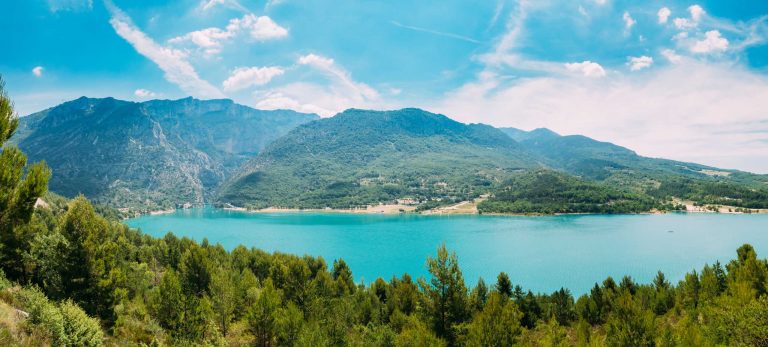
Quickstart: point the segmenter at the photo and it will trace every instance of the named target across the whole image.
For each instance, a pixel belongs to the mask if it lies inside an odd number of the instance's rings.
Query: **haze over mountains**
[[[559,191],[573,192],[557,197],[558,202],[542,212],[581,211],[636,212],[669,203],[673,197],[744,207],[762,208],[768,200],[767,176],[661,159],[645,158],[628,149],[582,136],[561,136],[545,128],[532,131],[456,122],[445,116],[413,108],[391,111],[348,110],[328,119],[289,111],[260,111],[225,100],[156,100],[138,103],[117,100],[80,98],[23,118],[14,140],[29,156],[31,161],[46,160],[53,170],[50,190],[70,197],[79,193],[117,208],[158,209],[185,203],[213,202],[251,207],[346,208],[403,200],[436,204],[472,199],[490,193],[489,212],[518,212],[523,200],[540,205],[542,182],[558,182]],[[629,210],[614,210],[615,205],[632,206]]]

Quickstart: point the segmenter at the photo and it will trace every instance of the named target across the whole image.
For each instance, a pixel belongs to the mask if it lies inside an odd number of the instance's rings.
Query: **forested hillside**
[[[605,184],[585,180],[559,172],[544,170],[539,170],[515,175],[502,184],[503,188],[497,190],[491,198],[480,203],[478,207],[480,212],[491,213],[538,214],[573,213],[638,213],[650,211],[655,208],[662,210],[672,210],[680,207],[662,203],[647,195],[624,190],[617,189]]]
[[[466,284],[456,255],[441,247],[425,262],[431,276],[415,279],[406,274],[389,280],[379,279],[369,284],[355,283],[352,270],[339,258],[330,265],[322,258],[265,252],[240,246],[228,252],[220,246],[175,237],[153,238],[98,214],[89,201],[81,196],[69,201],[51,198],[46,207],[34,207],[46,191],[50,171],[44,163],[31,164],[26,171],[27,158],[16,146],[5,146],[18,124],[8,99],[0,87],[0,259],[0,345],[119,346],[193,346],[197,345],[236,346],[557,346],[573,345],[590,346],[761,346],[768,340],[768,261],[759,259],[753,247],[745,244],[736,251],[736,258],[724,266],[717,262],[690,273],[674,286],[660,271],[652,284],[638,284],[630,278],[606,279],[576,300],[566,288],[549,294],[526,291],[504,272],[489,284],[480,279],[475,286]]]
[[[523,169],[541,167],[536,158],[520,148],[518,144],[497,129],[486,125],[460,123],[443,116],[416,109],[404,109],[396,111],[380,111],[349,110],[330,118],[309,123],[295,129],[269,146],[258,156],[244,165],[223,187],[219,195],[219,201],[240,206],[263,207],[271,206],[317,208],[331,207],[342,208],[355,207],[407,198],[422,202],[434,199],[465,200],[484,193],[513,173]]]
[[[519,142],[520,146],[534,155],[547,166],[562,173],[530,172],[519,174],[502,183],[499,189],[493,192],[494,196],[480,206],[480,211],[502,213],[615,213],[644,212],[653,209],[672,210],[681,208],[680,201],[690,201],[698,205],[728,206],[744,209],[768,209],[768,176],[733,170],[726,170],[693,163],[643,157],[628,149],[611,143],[598,141],[581,135],[562,136],[547,129],[538,129],[528,132],[513,128],[501,128],[507,135]]]
[[[486,194],[491,197],[478,211],[499,213],[610,212],[645,212],[653,208],[667,210],[675,208],[680,201],[754,209],[768,207],[768,180],[766,176],[668,160],[643,157],[628,149],[582,136],[562,136],[544,128],[528,132],[512,128],[497,129],[483,124],[465,124],[418,109],[383,111],[348,110],[334,117],[315,121],[319,117],[287,111],[260,111],[225,100],[155,100],[139,103],[116,100],[80,98],[20,119],[19,129],[12,140],[35,161],[45,160],[53,170],[50,190],[70,198],[82,193],[96,203],[120,209],[125,214],[172,208],[186,203],[197,205],[207,202],[253,208],[275,207],[296,208],[354,208],[401,201],[419,205],[418,211],[470,200]],[[558,175],[564,185],[578,184],[565,195],[559,192],[544,199],[518,198],[523,195],[542,194],[533,186],[518,182],[544,169]]]
[[[90,99],[84,97],[20,119],[19,131],[12,140],[35,161],[45,160],[54,171],[51,181],[51,190],[71,198],[81,193],[98,202],[118,208],[129,208],[135,210],[154,210],[172,207],[182,203],[200,204],[211,196],[214,189],[247,159],[255,155],[269,143],[298,125],[316,119],[316,115],[301,114],[290,111],[263,111],[236,104],[229,100],[213,100],[203,101],[190,98],[179,100],[155,100],[139,103],[111,99]]]

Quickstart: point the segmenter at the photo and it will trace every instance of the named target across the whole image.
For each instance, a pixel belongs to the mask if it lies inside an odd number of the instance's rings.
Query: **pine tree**
[[[45,194],[47,190],[47,184],[51,173],[44,162],[33,164],[26,169],[26,176],[24,173],[27,160],[26,156],[14,145],[6,145],[18,127],[19,121],[12,104],[5,91],[5,84],[0,76],[0,147],[2,151],[0,155],[0,265],[5,271],[9,279],[20,279],[24,274],[22,256],[28,249],[31,237],[22,226],[26,225],[31,219],[37,199]]]

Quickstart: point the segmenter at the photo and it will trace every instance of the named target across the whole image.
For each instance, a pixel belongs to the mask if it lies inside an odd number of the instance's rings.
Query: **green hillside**
[[[540,167],[539,162],[498,129],[485,125],[460,123],[443,116],[416,109],[405,109],[396,111],[375,111],[349,110],[328,119],[323,119],[300,126],[269,146],[257,157],[247,163],[223,186],[218,201],[239,206],[265,207],[271,206],[315,208],[331,207],[344,208],[391,201],[400,198],[410,198],[420,201],[436,199],[459,200],[470,198],[486,192],[519,170]]]
[[[674,198],[689,200],[703,204],[727,205],[748,208],[768,208],[768,176],[717,168],[704,165],[663,159],[643,157],[628,149],[611,143],[598,141],[581,135],[561,136],[547,129],[538,129],[528,132],[513,128],[502,129],[511,138],[518,140],[521,147],[539,157],[541,161],[551,168],[582,178],[586,181],[642,196],[656,199],[660,203],[665,203]]]
[[[480,212],[525,214],[534,213],[548,214],[561,213],[635,213],[648,211],[657,207],[664,207],[652,197],[642,194],[616,189],[604,184],[587,181],[566,174],[545,170],[516,174],[503,184],[502,188],[496,191],[493,197],[479,204],[478,208]]]
[[[178,100],[156,100],[139,103],[111,99],[92,99],[84,97],[20,119],[19,133],[12,139],[34,161],[45,160],[54,172],[50,184],[51,191],[70,197],[82,193],[97,202],[118,208],[147,209],[167,208],[183,203],[201,204],[219,184],[247,159],[255,155],[269,143],[298,125],[317,118],[317,116],[287,111],[263,111],[236,104],[229,100],[213,100],[203,101],[190,98]]]

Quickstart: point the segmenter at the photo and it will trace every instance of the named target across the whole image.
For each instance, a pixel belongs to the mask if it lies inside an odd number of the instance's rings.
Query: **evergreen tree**
[[[18,119],[11,101],[6,94],[4,81],[0,75],[0,147],[2,151],[0,155],[0,265],[11,279],[20,279],[24,274],[22,255],[29,250],[29,242],[33,236],[23,226],[30,222],[36,201],[47,192],[47,184],[51,174],[44,162],[34,164],[28,167],[24,173],[27,160],[26,156],[15,146],[7,145],[7,141],[12,137],[18,126]]]
[[[482,311],[487,301],[488,297],[488,290],[487,286],[482,278],[483,277],[479,277],[477,285],[473,289],[471,293],[471,297],[472,309],[476,311]]]
[[[513,294],[513,287],[508,275],[504,272],[500,272],[497,278],[497,282],[495,286],[495,290],[501,295],[506,298],[511,298]]]
[[[488,301],[483,311],[476,316],[469,327],[466,346],[511,346],[515,344],[516,339],[522,331],[520,321],[522,314],[512,301],[497,292],[490,294]]]
[[[439,337],[444,338],[451,347],[457,343],[457,335],[455,329],[457,325],[462,323],[468,318],[467,305],[467,292],[461,271],[458,265],[458,260],[455,253],[449,253],[444,244],[438,248],[436,258],[428,257],[427,262],[428,269],[432,277],[428,284],[422,281],[421,286],[427,298],[427,307],[434,331]]]

